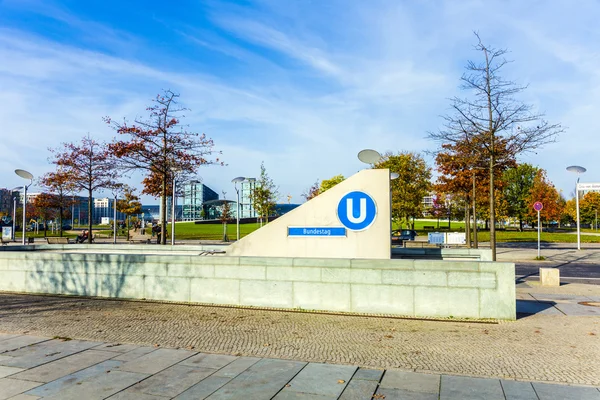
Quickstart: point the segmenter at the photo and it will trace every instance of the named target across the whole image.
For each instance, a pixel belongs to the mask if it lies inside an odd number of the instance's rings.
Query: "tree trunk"
[[[63,207],[59,207],[59,233],[60,237],[63,237]]]
[[[473,201],[472,205],[473,209],[473,230],[474,244],[474,248],[478,249],[478,230],[477,223],[476,202],[476,191],[475,174],[473,174]]]
[[[166,201],[166,177],[164,177],[162,184],[161,208],[160,219],[161,237],[160,244],[166,245],[166,206],[167,208]]]
[[[494,173],[493,169],[494,163],[494,158],[493,153],[490,159],[490,213],[490,246],[492,253],[492,261],[496,261],[496,243],[495,220],[495,207],[494,184]]]
[[[91,244],[93,235],[92,234],[92,190],[88,190],[88,227],[89,227],[87,240],[89,244]]]
[[[466,242],[467,248],[471,248],[471,232],[470,225],[471,221],[470,214],[470,209],[469,198],[467,195],[466,199],[465,214],[465,232]]]

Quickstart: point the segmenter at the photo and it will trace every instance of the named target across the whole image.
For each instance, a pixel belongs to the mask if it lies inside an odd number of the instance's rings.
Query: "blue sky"
[[[1,186],[12,187],[23,183],[12,171],[20,167],[38,176],[50,170],[47,148],[63,142],[76,141],[89,132],[95,138],[108,141],[116,134],[102,122],[102,116],[136,118],[163,88],[181,93],[181,102],[190,109],[185,120],[192,130],[205,133],[213,139],[227,167],[202,167],[198,173],[206,184],[231,199],[235,193],[230,180],[237,176],[258,176],[261,160],[280,189],[281,202],[291,193],[293,202],[302,202],[301,193],[313,183],[340,173],[348,176],[364,168],[356,156],[361,149],[420,152],[437,147],[425,135],[441,127],[441,116],[449,111],[449,98],[460,93],[459,80],[468,59],[476,59],[474,31],[478,31],[485,44],[510,50],[509,58],[515,61],[505,68],[504,77],[530,86],[519,98],[567,129],[555,143],[519,158],[547,170],[549,179],[570,198],[576,178],[564,168],[577,163],[589,169],[581,181],[599,182],[597,116],[600,106],[599,1],[438,1],[346,0],[144,1],[98,1],[0,0],[0,152]]]

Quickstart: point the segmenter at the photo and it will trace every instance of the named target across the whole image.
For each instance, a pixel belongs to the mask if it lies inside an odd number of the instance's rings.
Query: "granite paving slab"
[[[380,384],[380,388],[400,389],[408,392],[439,393],[440,387],[440,375],[432,374],[415,373],[415,372],[395,370],[387,370],[383,376]]]
[[[353,378],[348,384],[344,390],[338,400],[356,400],[371,399],[377,388],[378,382],[374,380],[366,380]]]
[[[180,349],[162,349],[162,348],[130,361],[125,362],[119,369],[122,371],[132,372],[148,374],[154,374],[183,360],[197,353]]]
[[[401,389],[385,388],[378,389],[374,398],[392,400],[390,399],[424,400],[438,400],[438,394],[419,392],[413,392]],[[469,399],[464,397],[457,397],[456,400],[464,400]]]
[[[180,365],[188,366],[193,367],[199,367],[215,369],[220,369],[234,361],[239,357],[227,355],[213,354],[200,353],[191,357],[180,362]]]
[[[578,304],[574,304],[558,303],[555,307],[562,312],[567,315],[572,316],[600,316],[600,307],[588,306]]]
[[[262,359],[254,357],[242,357],[235,360],[226,366],[222,368],[214,373],[215,376],[223,377],[232,379],[248,369]]]
[[[13,367],[0,366],[0,378],[2,378],[16,374],[22,371],[25,369]]]
[[[213,374],[198,383],[179,395],[174,398],[174,400],[201,400],[205,399],[229,382],[233,379],[232,377],[216,376]]]
[[[534,382],[532,384],[540,400],[600,400],[600,391],[596,388],[588,387],[572,386],[541,383]]]
[[[136,349],[140,347],[139,345],[132,344],[110,343],[104,343],[96,347],[94,347],[94,350],[102,350],[114,352],[119,353],[126,353]]]
[[[145,346],[141,346],[134,349],[121,354],[112,358],[115,360],[129,362],[151,353],[157,350],[157,348]]]
[[[307,393],[288,391],[282,391],[275,396],[272,400],[293,400],[291,399],[298,400],[335,400],[339,397],[333,396],[326,396],[317,394]]]
[[[197,383],[214,373],[214,369],[198,367],[191,367],[178,364],[168,368],[133,386],[131,389],[142,393],[171,398],[178,395]]]
[[[495,379],[454,376],[442,375],[441,380],[439,399],[444,400],[480,399],[481,400],[506,400],[499,380]]]
[[[9,337],[0,342],[0,353],[3,353],[12,351],[28,346],[32,344],[44,342],[51,339],[48,338],[33,336],[22,335],[22,336]]]
[[[171,398],[169,397],[164,397],[151,395],[142,393],[138,391],[129,389],[126,389],[114,395],[107,398],[109,400],[166,400]]]
[[[12,397],[8,400],[36,400],[41,399],[41,398],[37,396],[33,396],[24,394],[19,394],[19,395]]]
[[[503,389],[506,400],[538,400],[538,397],[531,383],[527,382],[505,380],[501,380],[501,384]]]
[[[16,334],[4,333],[0,333],[0,341],[2,341],[8,339],[14,338],[19,336],[23,336],[20,334]]]
[[[351,378],[354,380],[369,380],[379,382],[381,379],[384,372],[384,370],[364,368],[359,368],[355,373],[353,377]]]
[[[211,400],[232,400],[237,399],[242,400],[271,398],[277,394],[307,363],[303,362],[272,359],[262,359],[208,397]]]
[[[115,353],[104,351],[99,351],[90,349],[60,359],[40,366],[29,369],[14,376],[14,378],[45,383],[50,382],[66,375],[68,375],[114,357]]]
[[[337,398],[343,391],[357,369],[355,366],[331,365],[319,363],[309,363],[283,388],[282,393],[289,391],[314,394],[324,396],[330,396]]]
[[[517,313],[528,314],[554,315],[564,315],[562,312],[555,308],[555,303],[533,301],[523,300],[516,300],[516,309]]]
[[[75,385],[70,386],[53,395],[44,397],[44,400],[102,400],[148,377],[147,374],[119,371],[110,371],[112,372],[93,376]]]
[[[31,345],[25,348],[6,353],[6,355],[10,355],[14,358],[8,361],[4,361],[2,365],[11,366],[22,368],[31,368],[54,361],[85,350],[97,345],[99,343],[95,342],[73,340],[69,341],[57,340],[52,340]]]
[[[44,384],[29,391],[26,394],[43,397],[48,396],[53,396],[74,385],[78,385],[86,379],[99,375],[108,374],[119,367],[123,363],[120,361],[108,360],[103,362],[60,378],[48,383]]]
[[[8,399],[12,397],[20,394],[35,387],[40,385],[40,383],[20,380],[16,379],[8,378],[0,378],[0,400]]]

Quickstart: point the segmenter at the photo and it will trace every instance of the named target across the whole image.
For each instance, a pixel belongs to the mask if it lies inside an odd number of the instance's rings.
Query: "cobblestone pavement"
[[[519,321],[494,324],[416,320],[215,307],[209,306],[9,294],[0,294],[0,332],[135,344],[243,356],[284,359],[308,362],[343,364],[375,368],[395,368],[410,371],[576,384],[600,385],[600,317],[582,312],[596,308],[578,304],[582,297],[593,303],[600,301],[599,286],[583,285],[566,285],[567,295],[557,288],[551,293],[524,285],[517,290],[521,303],[527,306],[524,311],[535,315],[521,314]]]

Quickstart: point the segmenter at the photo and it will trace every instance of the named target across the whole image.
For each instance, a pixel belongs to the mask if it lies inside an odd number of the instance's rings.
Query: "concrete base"
[[[540,282],[541,286],[556,286],[554,287],[560,286],[560,278],[559,269],[555,268],[540,268],[539,270]]]

